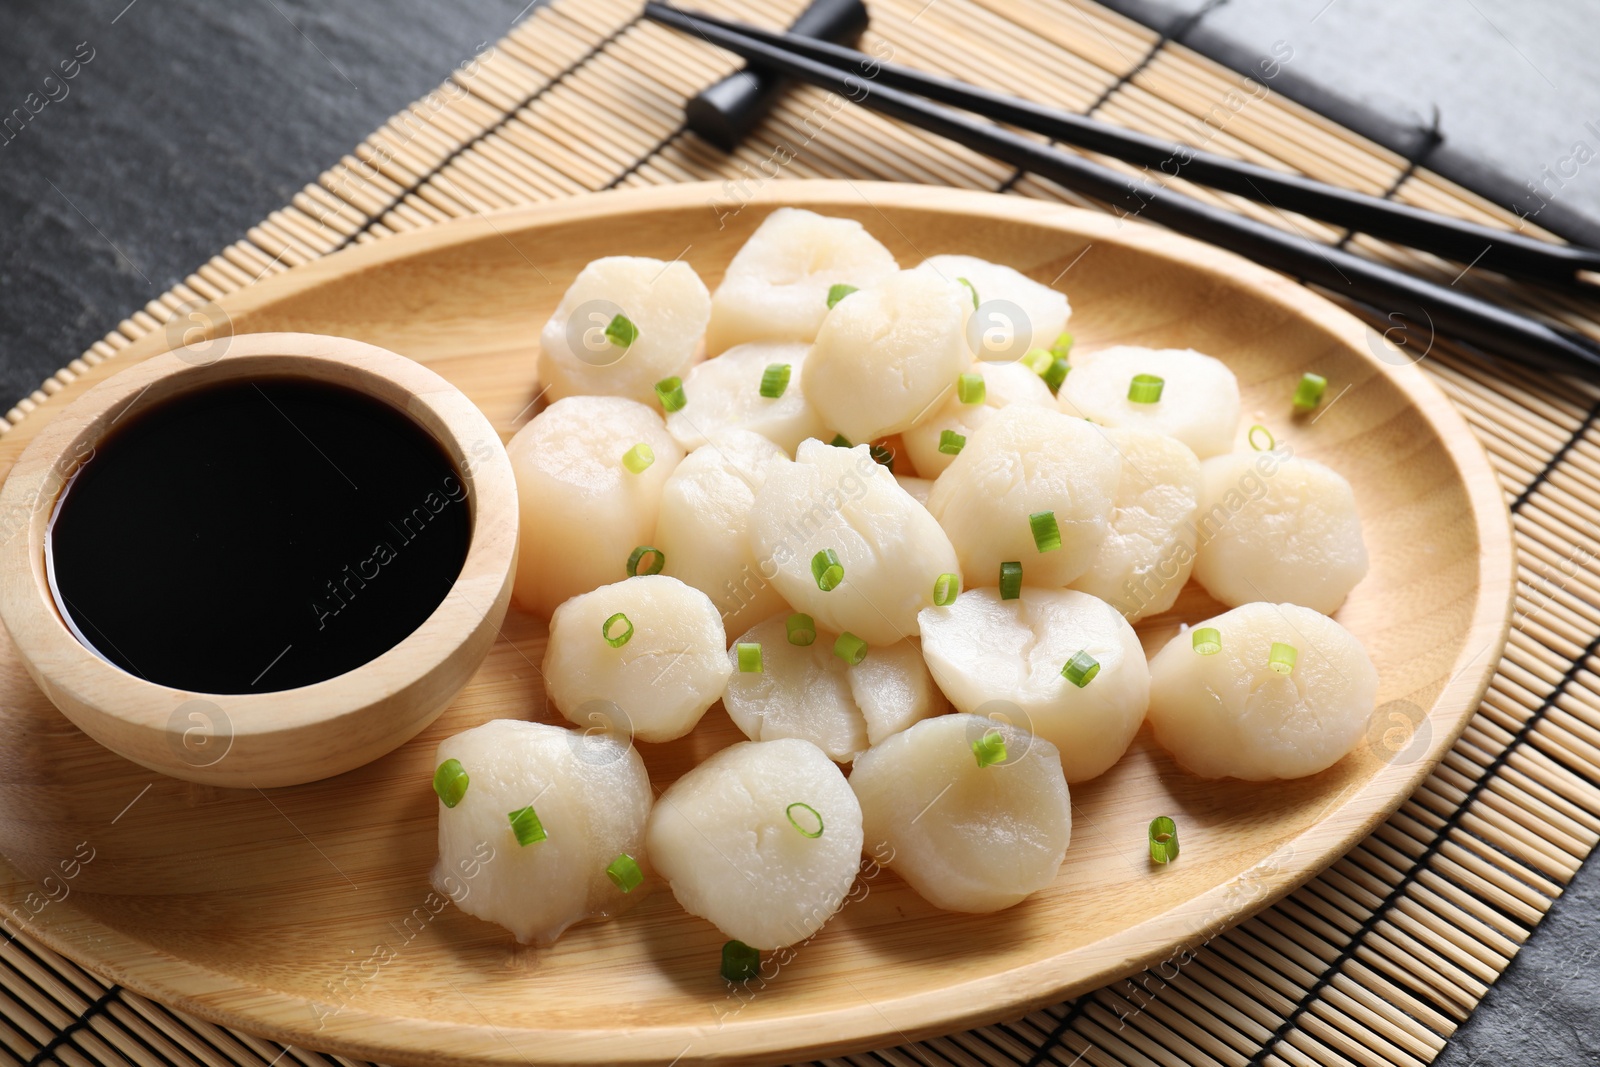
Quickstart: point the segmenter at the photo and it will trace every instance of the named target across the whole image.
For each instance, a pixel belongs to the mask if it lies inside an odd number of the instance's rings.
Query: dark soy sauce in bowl
[[[50,583],[59,612],[86,647],[131,674],[171,687],[217,694],[272,692],[324,681],[373,660],[412,633],[442,601],[462,569],[471,533],[470,507],[459,471],[437,441],[404,413],[357,390],[307,379],[273,378],[212,386],[178,395],[116,425],[63,490],[45,542]]]

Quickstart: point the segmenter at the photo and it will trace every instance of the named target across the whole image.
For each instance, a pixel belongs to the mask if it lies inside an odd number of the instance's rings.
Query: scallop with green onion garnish
[[[903,271],[846,296],[827,314],[806,359],[801,379],[806,397],[823,421],[852,442],[863,442],[898,433],[926,418],[972,361],[964,330],[972,307],[968,290],[931,272]]]
[[[826,631],[804,630],[801,645],[790,639],[790,613],[782,613],[761,622],[736,639],[729,656],[735,667],[722,698],[725,710],[744,735],[757,742],[789,737],[810,741],[836,762],[848,762],[868,747],[922,719],[948,710],[948,703],[936,687],[914,638],[870,648],[866,656],[853,665],[835,651],[838,635]],[[756,648],[753,657],[744,650]]]
[[[1045,382],[1023,363],[979,363],[974,364],[953,383],[946,399],[916,426],[901,432],[907,452],[920,475],[935,479],[948,467],[963,448],[952,447],[948,434],[955,433],[965,440],[990,419],[996,410],[1014,404],[1023,404],[1051,410],[1055,407],[1055,400]]]
[[[441,795],[439,814],[439,858],[432,875],[433,886],[466,913],[507,927],[521,943],[549,944],[576,921],[617,913],[637,897],[645,866],[645,833],[653,792],[641,758],[621,739],[517,720],[494,720],[441,741],[435,756],[440,766],[450,765],[453,793]]]
[[[814,744],[796,739],[738,743],[716,753],[685,774],[662,794],[653,810],[646,838],[652,864],[669,882],[678,901],[690,913],[709,920],[727,936],[759,949],[780,948],[808,938],[840,907],[855,878],[863,844],[861,808],[840,770]]]
[[[1150,693],[1150,674],[1140,643],[1130,624],[1109,604],[1089,594],[1072,590],[1047,590],[1023,586],[1017,599],[1003,599],[995,588],[964,591],[951,606],[926,608],[921,615],[922,649],[934,680],[959,712],[982,713],[999,702],[1037,735],[1055,744],[1068,782],[1083,782],[1104,772],[1121,757],[1142,723]]]
[[[666,377],[684,375],[695,361],[710,312],[710,295],[693,269],[681,259],[669,262],[643,257],[617,256],[594,260],[577,275],[540,334],[539,378],[552,401],[575,395],[619,396],[647,403],[654,399],[653,385]]]
[[[618,397],[588,396],[559,400],[531,420],[506,445],[516,479],[520,505],[519,552],[514,596],[521,606],[546,618],[566,599],[628,576],[630,556],[653,537],[664,483],[684,456],[657,413],[640,403]],[[648,462],[638,446],[649,448]]]
[[[979,304],[1002,300],[1014,304],[1021,313],[1014,322],[979,323],[975,333],[982,338],[984,329],[997,328],[1008,335],[1002,349],[1014,357],[1036,348],[1049,348],[1064,330],[1072,311],[1064,294],[1030,278],[1013,268],[971,256],[945,254],[928,257],[915,270],[931,272],[948,279],[964,279],[970,284]],[[997,357],[990,349],[981,349],[973,353],[981,359]]]
[[[1260,601],[1297,603],[1324,613],[1335,611],[1368,570],[1368,557],[1351,487],[1341,475],[1316,461],[1292,456],[1283,449],[1234,453],[1206,460],[1202,465],[1202,491],[1197,520],[1198,552],[1193,574],[1213,597],[1230,607]]]
[[[814,617],[819,626],[835,633],[850,632],[871,645],[889,644],[917,633],[917,611],[933,602],[934,585],[941,574],[960,571],[949,539],[931,515],[897,484],[892,473],[872,459],[867,446],[834,447],[813,439],[802,442],[794,462],[773,462],[751,512],[751,542],[758,559],[770,562],[774,584],[790,605]]]
[[[1058,412],[1027,405],[1014,404],[997,410],[967,441],[948,469],[936,480],[927,505],[954,544],[968,586],[997,583],[1002,562],[1021,562],[1025,583],[1042,587],[1063,587],[1080,576],[1093,564],[1107,531],[1121,469],[1121,459],[1099,428]]]
[[[1233,609],[1173,638],[1150,662],[1152,681],[1149,717],[1157,741],[1186,769],[1207,777],[1230,777],[1257,781],[1303,777],[1327,769],[1354,748],[1366,734],[1376,701],[1378,675],[1370,658],[1356,638],[1335,621],[1311,609],[1293,604],[1251,603]]]
[[[1145,429],[1106,429],[1106,436],[1121,458],[1121,469],[1110,526],[1091,568],[1073,582],[1072,587],[1098,596],[1116,607],[1131,622],[1169,609],[1191,574],[1196,555],[1195,521],[1201,485],[1200,464],[1191,450],[1177,439]]]
[[[1088,418],[1103,426],[1144,428],[1178,438],[1202,459],[1231,450],[1240,414],[1240,398],[1236,377],[1222,362],[1196,351],[1120,346],[1071,356],[1072,369],[1058,392],[1059,409],[1070,415]]]
[[[664,484],[654,543],[666,556],[664,571],[707,594],[721,613],[728,629],[743,626],[785,608],[785,602],[766,576],[750,545],[749,523],[756,492],[765,481],[767,468],[774,462],[789,460],[783,450],[763,436],[746,430],[727,428],[685,458]]]
[[[803,344],[754,343],[738,345],[692,368],[684,382],[685,405],[667,415],[667,428],[685,449],[696,449],[724,428],[737,427],[763,435],[790,454],[805,438],[824,436],[825,427],[804,396],[800,379],[808,346]]]
[[[829,309],[828,293],[835,284],[863,288],[897,271],[894,257],[855,220],[822,216],[804,209],[780,208],[769,214],[731,261],[712,298],[706,350],[714,354],[738,344],[754,341],[811,342]]]
[[[685,736],[722,694],[731,672],[727,658],[725,629],[716,608],[704,593],[667,575],[639,575],[577,596],[559,606],[552,617],[542,671],[550,701],[569,721],[589,727],[598,708],[608,727],[648,742],[662,742]]]
[[[864,833],[875,855],[882,851],[892,856],[888,863],[926,900],[944,910],[980,913],[1008,908],[1054,881],[1071,838],[1071,811],[1068,787],[1055,746],[1015,726],[976,715],[956,714],[927,719],[869,749],[856,760],[849,781],[861,804]]]

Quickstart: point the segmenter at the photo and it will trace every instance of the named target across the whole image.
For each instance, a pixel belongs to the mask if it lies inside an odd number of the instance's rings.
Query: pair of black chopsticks
[[[852,49],[797,35],[771,32],[652,1],[645,5],[645,17],[739,54],[754,66],[828,89],[857,104],[907,122],[1109,204],[1116,213],[1157,222],[1365,304],[1386,321],[1422,324],[1483,348],[1543,368],[1566,365],[1600,373],[1600,347],[1583,336],[1390,267],[1170,191],[1161,176],[1177,176],[1263,202],[1280,212],[1292,211],[1468,264],[1547,284],[1577,289],[1579,270],[1600,271],[1600,252],[1481,226],[1189,148],[1042,105],[887,62]],[[1002,123],[1157,170],[1156,181],[1138,181],[1084,158],[993,124]]]

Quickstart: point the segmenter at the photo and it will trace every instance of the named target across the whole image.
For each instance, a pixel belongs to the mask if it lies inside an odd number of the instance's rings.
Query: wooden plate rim
[[[53,921],[25,928],[47,946],[130,989],[211,1021],[285,1042],[365,1057],[440,1064],[636,1064],[668,1062],[685,1049],[681,1062],[777,1062],[886,1046],[1008,1019],[1116,980],[1205,940],[1275,902],[1329,866],[1404,802],[1457,739],[1488,689],[1509,632],[1515,593],[1515,553],[1509,511],[1482,445],[1437,385],[1416,364],[1392,365],[1370,354],[1362,321],[1296,282],[1226,251],[1140,222],[1128,223],[1086,209],[982,192],[884,182],[783,180],[761,188],[745,208],[790,205],[822,210],[892,202],[897,207],[1049,228],[1162,256],[1199,273],[1239,281],[1341,341],[1406,394],[1447,450],[1469,501],[1479,545],[1478,595],[1461,653],[1428,715],[1432,738],[1422,759],[1388,764],[1291,842],[1285,862],[1234,879],[1128,930],[1045,960],[912,996],[800,1017],[621,1029],[519,1029],[387,1016],[346,1006],[322,1028],[312,1027],[313,1001],[246,983],[137,942],[64,901],[45,912]],[[216,303],[225,314],[206,336],[222,333],[229,322],[336,279],[486,238],[511,238],[546,225],[626,213],[703,206],[723,194],[721,183],[687,184],[606,192],[458,220],[339,251],[229,294]],[[136,360],[171,347],[161,330],[145,335],[56,394],[65,399]],[[6,862],[0,897],[13,898],[29,883]],[[1229,906],[1232,890],[1252,875],[1250,900]],[[0,439],[0,462],[16,455],[20,434]],[[1078,959],[1091,950],[1102,963],[1086,973]]]

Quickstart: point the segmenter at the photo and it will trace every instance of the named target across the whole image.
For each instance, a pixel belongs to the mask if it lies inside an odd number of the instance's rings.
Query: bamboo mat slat
[[[1437,337],[1423,362],[1485,445],[1513,513],[1521,569],[1512,637],[1483,705],[1453,750],[1399,811],[1323,875],[1247,923],[1123,982],[1011,1022],[827,1063],[956,1065],[1051,1064],[1344,1066],[1430,1063],[1517,952],[1600,837],[1600,430],[1600,386],[1536,376]],[[737,152],[725,156],[683,129],[683,101],[737,64],[711,47],[639,20],[633,0],[554,0],[393,118],[316,181],[169,292],[136,312],[4,416],[9,428],[80,374],[191,308],[333,251],[468,215],[613,187],[749,178],[780,144],[794,155],[782,176],[933,182],[1085,205],[1082,197],[937,138],[853,108],[829,112],[819,91],[795,88]],[[874,0],[866,45],[893,48],[893,58],[1253,161],[1499,227],[1517,225],[1512,214],[1410,161],[1088,0]],[[98,978],[24,936],[0,948],[0,1063],[244,1065],[294,1063],[317,1067],[353,1061],[258,1039],[174,1011]],[[1362,237],[1178,182],[1182,191],[1555,319],[1600,339],[1600,319],[1582,304]],[[795,15],[803,0],[705,0],[709,10],[778,27]]]

